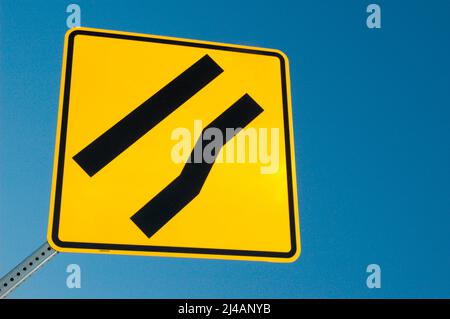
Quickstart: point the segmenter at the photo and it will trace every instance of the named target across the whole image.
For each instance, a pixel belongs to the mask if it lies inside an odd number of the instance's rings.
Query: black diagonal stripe
[[[85,171],[90,177],[95,174],[170,114],[224,71],[215,61],[207,55],[206,55],[134,110],[77,154],[73,158]]]
[[[222,146],[230,139],[235,136],[227,136],[226,131],[227,128],[233,128],[235,133],[238,129],[246,126],[264,110],[248,95],[246,94],[236,102],[229,108],[212,122],[204,129],[191,154],[191,161],[187,162],[180,175],[136,213],[131,219],[149,238],[160,229],[184,207],[198,195],[215,161],[208,163],[203,160],[203,156],[200,163],[194,163],[192,159],[198,148],[203,148],[203,144],[201,140],[204,132],[209,128],[217,128],[222,132],[223,140]],[[219,152],[217,149],[213,160],[215,160]]]

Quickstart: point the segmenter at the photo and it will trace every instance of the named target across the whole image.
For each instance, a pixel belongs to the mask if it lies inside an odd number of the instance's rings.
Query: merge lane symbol
[[[210,163],[204,161],[203,156],[201,162],[194,162],[193,158],[195,153],[200,153],[198,149],[203,149],[202,136],[206,129],[213,128],[218,128],[222,133],[223,139],[221,142],[221,148],[242,129],[260,114],[263,110],[247,93],[207,126],[203,130],[190,155],[190,159],[183,169],[180,175],[143,207],[131,218],[138,227],[150,238],[199,194],[219,152],[217,149],[214,155],[214,160]],[[232,128],[234,134],[231,136],[225,132],[227,128]]]
[[[90,177],[94,175],[165,118],[224,71],[213,59],[206,55],[198,61],[103,134],[77,154],[73,158]],[[191,159],[185,166],[180,175],[136,213],[130,219],[150,238],[199,194],[214,163],[208,163],[203,160],[196,164],[192,159],[194,155],[202,147],[202,140],[203,132],[209,128],[218,128],[222,133],[223,139],[221,145],[222,147],[242,129],[258,116],[263,110],[249,95],[245,94],[204,129],[191,154]],[[227,127],[233,129],[234,134],[230,136],[226,132]],[[219,150],[216,151],[214,161],[218,154]]]
[[[164,87],[104,133],[76,155],[73,158],[86,173],[91,177],[103,168],[140,138],[144,135],[219,75],[224,71],[212,58],[206,55],[199,60]]]

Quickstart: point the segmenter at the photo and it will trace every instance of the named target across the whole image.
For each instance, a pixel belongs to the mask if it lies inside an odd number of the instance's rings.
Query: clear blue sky
[[[95,255],[61,254],[10,296],[18,298],[40,298],[119,297],[132,298],[297,297],[450,297],[450,36],[450,1],[377,1],[382,7],[382,30],[370,30],[365,26],[367,1],[210,1],[75,1],[81,6],[83,26],[277,48],[286,52],[290,59],[302,243],[302,256],[293,264]],[[51,182],[63,41],[68,1],[0,1],[0,276],[45,241]],[[82,267],[82,289],[67,289],[65,267],[75,262]],[[376,263],[382,267],[382,288],[369,290],[366,286],[366,265]]]

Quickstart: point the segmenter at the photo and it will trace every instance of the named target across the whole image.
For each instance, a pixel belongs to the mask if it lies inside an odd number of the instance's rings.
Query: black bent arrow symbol
[[[199,60],[176,78],[130,113],[77,154],[73,158],[90,177],[94,175],[189,99],[224,71],[207,54],[205,56]],[[199,194],[219,152],[217,148],[212,162],[205,162],[202,156],[201,162],[187,161],[180,175],[130,218],[134,223],[150,238]],[[245,94],[204,129],[191,154],[191,160],[197,152],[203,153],[202,137],[206,129],[213,128],[219,129],[222,133],[223,140],[220,146],[224,145],[264,110],[247,94]],[[232,129],[233,135],[227,134],[227,127]]]
[[[202,137],[204,132],[209,128],[216,128],[221,131],[223,138],[222,146],[232,138],[241,129],[248,125],[251,121],[259,115],[263,110],[247,93],[236,102],[206,127],[205,127],[190,156],[191,160],[186,164],[179,176],[136,213],[131,219],[149,238],[153,235],[160,229],[183,208],[199,194],[204,183],[213,165],[214,161],[209,163],[204,161],[203,156],[201,162],[195,162],[192,160],[195,153],[199,152],[198,148],[203,148]],[[232,128],[234,133],[232,136],[227,136],[226,131],[227,128]],[[214,156],[214,160],[217,156],[220,150],[216,150]]]

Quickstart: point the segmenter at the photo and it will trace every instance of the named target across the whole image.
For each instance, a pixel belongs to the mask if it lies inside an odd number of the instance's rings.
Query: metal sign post
[[[47,262],[58,253],[58,252],[51,248],[49,244],[46,242],[41,246],[29,256],[26,258],[2,278],[0,280],[0,299],[4,298],[11,292],[45,264]]]

